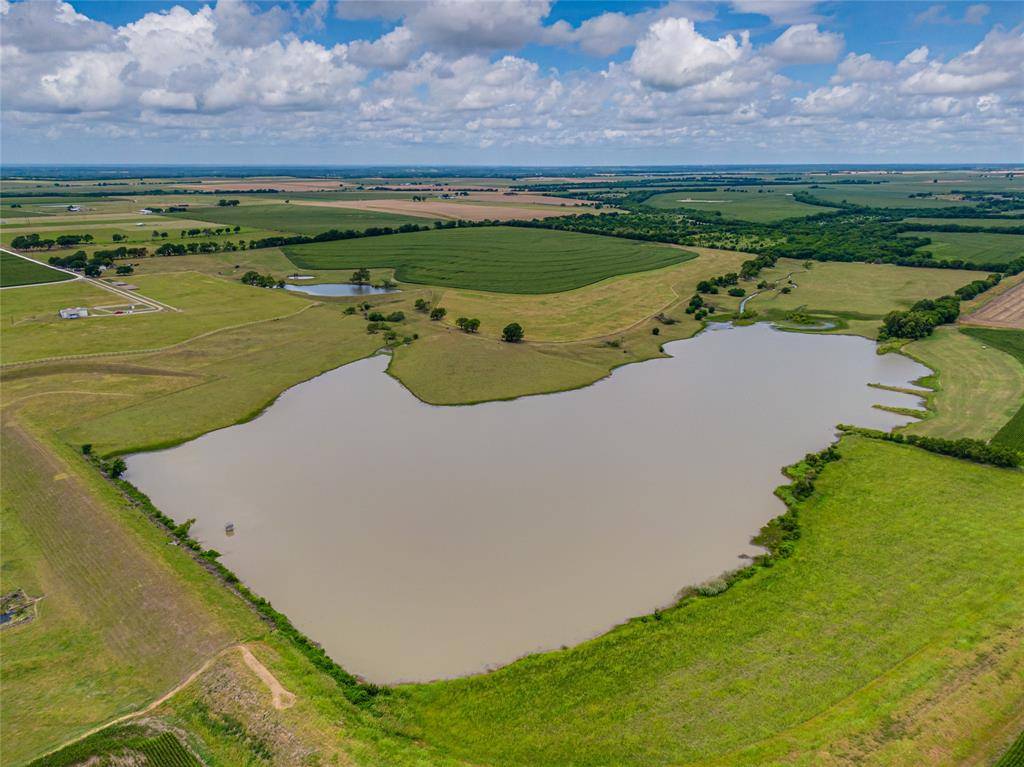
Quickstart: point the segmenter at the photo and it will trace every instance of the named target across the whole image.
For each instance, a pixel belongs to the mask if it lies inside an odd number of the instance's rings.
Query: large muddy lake
[[[783,481],[780,468],[829,443],[839,422],[887,429],[910,420],[872,405],[919,406],[918,398],[867,386],[873,382],[903,387],[930,371],[902,355],[876,355],[874,344],[861,338],[781,332],[764,325],[738,328],[716,325],[694,338],[665,345],[672,357],[628,366],[593,386],[576,391],[463,407],[424,405],[384,372],[389,359],[381,355],[350,364],[284,392],[262,416],[172,449],[130,456],[128,478],[177,521],[195,517],[194,536],[223,553],[223,562],[351,671],[378,683],[433,679],[482,671],[535,651],[577,643],[628,619],[672,602],[678,590],[744,564],[743,557],[759,553],[748,541],[766,521],[785,510],[771,491]]]

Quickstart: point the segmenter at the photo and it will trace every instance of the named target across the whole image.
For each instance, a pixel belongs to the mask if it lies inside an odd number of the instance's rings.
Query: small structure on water
[[[225,533],[230,536],[234,534],[235,528],[234,524],[232,522],[228,522],[225,526]]]
[[[67,308],[63,308],[59,310],[59,316],[63,319],[72,319],[85,318],[89,316],[88,309],[84,307],[71,307]]]

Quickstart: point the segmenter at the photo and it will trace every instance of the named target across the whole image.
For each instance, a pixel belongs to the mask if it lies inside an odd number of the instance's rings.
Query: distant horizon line
[[[138,162],[108,163],[24,162],[20,163],[0,164],[0,174],[5,169],[60,167],[79,168],[131,168],[142,167],[165,168],[199,167],[218,168],[336,168],[340,169],[417,168],[449,169],[456,168],[527,168],[542,169],[565,168],[641,169],[716,168],[807,167],[820,168],[840,167],[845,168],[1019,168],[1024,170],[1024,162],[967,162],[946,163],[908,162],[897,163],[875,162],[765,162],[743,163],[684,163],[666,164],[648,163],[626,164],[592,164],[588,163],[552,164],[522,164],[474,163],[458,164],[436,163],[359,163],[345,164],[323,163],[212,163],[197,162],[165,163]]]

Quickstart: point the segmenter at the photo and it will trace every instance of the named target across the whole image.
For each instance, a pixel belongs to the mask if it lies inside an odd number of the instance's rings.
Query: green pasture
[[[775,267],[763,270],[756,280],[742,284],[748,295],[758,292],[757,283],[763,280],[774,286],[763,290],[746,304],[746,309],[756,311],[763,318],[784,319],[787,314],[799,309],[810,315],[825,315],[846,320],[880,320],[889,311],[908,308],[918,300],[946,295],[972,280],[985,277],[985,273],[966,270],[919,268],[880,264],[804,261],[780,258]],[[705,297],[709,302],[729,311],[734,311],[742,299],[730,297],[723,289],[719,294]],[[877,329],[876,323],[865,327],[872,337]],[[782,292],[787,287],[790,293]]]
[[[1024,549],[1017,544],[1024,534],[1024,476],[896,445],[846,438],[841,445],[842,460],[825,468],[813,497],[801,505],[802,536],[792,557],[721,594],[661,613],[659,619],[636,620],[576,648],[529,657],[491,674],[406,688],[384,708],[405,723],[409,734],[470,763],[512,765],[621,765],[712,764],[716,765],[819,764],[843,757],[853,763],[906,764],[929,762],[929,748],[951,734],[921,727],[911,740],[900,723],[914,727],[914,698],[958,678],[954,651],[999,662],[990,638],[1024,615]],[[966,751],[989,742],[994,710],[985,698],[998,695],[995,686],[960,700],[962,720],[945,723],[961,738],[956,747]],[[999,685],[1004,696],[1013,676]]]
[[[10,254],[6,252],[0,251],[0,287],[6,287],[63,281],[72,279],[72,275]]]
[[[268,319],[297,311],[310,302],[283,291],[249,287],[239,283],[197,273],[143,275],[131,278],[145,296],[164,302],[180,310],[113,316],[93,316],[85,319],[61,320],[57,313],[60,308],[74,306],[124,306],[132,301],[82,281],[12,291],[5,295],[0,311],[4,338],[4,362],[9,363],[60,356],[129,351],[157,348],[176,343],[206,332],[233,325]]]
[[[193,207],[188,213],[174,214],[191,219],[196,219],[222,225],[238,225],[274,231],[278,233],[318,234],[332,229],[345,230],[362,230],[373,227],[398,227],[409,222],[421,225],[429,222],[420,217],[404,216],[372,211],[309,205],[280,204],[266,204],[242,205],[235,207]]]
[[[580,287],[613,276],[659,268],[695,257],[693,253],[667,245],[551,230],[508,227],[466,227],[308,245],[287,246],[283,251],[299,268],[348,270],[363,267],[394,267],[397,279],[404,282],[522,294],[552,293]]]
[[[976,263],[1005,263],[1024,256],[1024,235],[983,233],[939,232],[914,232],[903,235],[927,237],[931,239],[931,244],[922,247],[918,250],[931,252],[935,260],[960,260]]]
[[[928,209],[956,207],[960,206],[969,207],[974,203],[960,200],[931,197],[914,198],[910,194],[930,192],[936,195],[947,195],[954,189],[961,188],[956,182],[932,184],[930,180],[917,179],[915,180],[895,180],[879,184],[840,184],[832,185],[818,184],[807,188],[808,192],[818,198],[833,202],[846,202],[857,205],[887,208],[913,208]]]
[[[1003,351],[1014,358],[1024,366],[1024,331],[1016,330],[1003,330],[975,327],[963,327],[961,332],[976,339],[983,344],[994,347]],[[1024,396],[1022,396],[1020,407],[1010,420],[992,437],[992,442],[1013,447],[1024,452]],[[1020,373],[1024,376],[1024,367]]]
[[[793,191],[801,187],[780,186],[776,187],[723,187],[715,190],[694,192],[672,192],[654,195],[644,203],[650,206],[667,210],[687,208],[704,212],[719,212],[724,219],[739,219],[760,222],[767,222],[825,212],[829,209],[797,202],[792,197]]]
[[[1024,218],[945,218],[911,217],[903,220],[908,223],[931,225],[952,225],[1001,229],[1024,226]],[[924,236],[932,236],[932,232]]]
[[[1019,411],[1024,400],[1024,370],[1020,362],[996,344],[975,333],[973,327],[967,335],[954,327],[938,327],[931,336],[904,346],[904,351],[938,373],[926,382],[937,389],[930,399],[930,407],[935,410],[934,416],[904,427],[910,433],[949,438],[965,437],[988,440],[998,433]]]

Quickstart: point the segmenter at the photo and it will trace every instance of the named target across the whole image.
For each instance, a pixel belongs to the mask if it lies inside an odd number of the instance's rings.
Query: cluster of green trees
[[[466,333],[476,333],[481,325],[480,320],[476,318],[459,317],[456,321],[456,325]]]
[[[889,432],[841,424],[837,427],[842,431],[880,440],[916,446],[928,451],[980,463],[1006,468],[1019,467],[1024,461],[1024,456],[1016,450],[1006,446],[990,444],[980,440],[964,438],[954,440],[942,438]]]
[[[216,236],[234,233],[240,233],[241,226],[235,226],[233,227],[220,227],[192,228],[180,230],[180,238],[203,236]]]
[[[282,236],[275,236],[249,241],[249,248],[252,249],[316,243],[370,237],[426,231],[430,230],[431,226],[412,224],[405,224],[397,228],[389,227],[371,227],[364,230],[342,230],[332,229],[313,236],[302,235]]]
[[[220,199],[217,203],[219,207],[234,207],[238,206],[240,201],[237,199]]]
[[[983,280],[975,280],[953,291],[961,300],[965,301],[970,300],[998,284],[1001,280],[1001,275],[992,273],[989,277]]]
[[[960,299],[954,296],[944,296],[936,300],[926,299],[919,301],[907,310],[889,312],[884,318],[878,337],[880,341],[891,339],[919,339],[930,335],[936,326],[953,322],[958,318],[960,311]]]
[[[180,243],[167,242],[159,246],[155,251],[155,255],[160,257],[223,252],[233,252],[246,250],[246,243],[241,240],[237,243],[230,241],[226,241],[219,243],[215,241]]]
[[[430,319],[434,321],[440,321],[446,316],[447,312],[446,308],[440,307],[435,307],[430,310],[429,315]]]
[[[265,288],[282,288],[285,284],[283,280],[275,279],[271,274],[262,275],[252,269],[243,274],[241,278],[242,283],[248,285]]]
[[[65,257],[53,256],[47,260],[51,265],[67,269],[81,271],[88,277],[97,277],[102,273],[102,268],[112,266],[115,256],[113,251],[97,251],[90,258],[83,249]],[[122,248],[117,251],[142,250],[146,249],[128,249]],[[117,257],[130,257],[126,255]]]
[[[64,234],[53,239],[41,237],[38,233],[15,236],[11,242],[11,247],[16,250],[49,250],[55,247],[62,248],[68,248],[83,244],[93,243],[94,237],[90,234]]]
[[[350,278],[351,283],[359,285],[366,285],[370,280],[370,272],[368,268],[362,267],[353,272]]]
[[[886,315],[879,333],[879,340],[898,339],[919,339],[930,335],[936,326],[954,322],[960,315],[960,300],[969,300],[994,286],[1000,282],[1001,276],[996,273],[983,280],[975,280],[954,291],[955,295],[947,295],[934,300],[926,299],[917,302],[909,310],[893,311]]]

